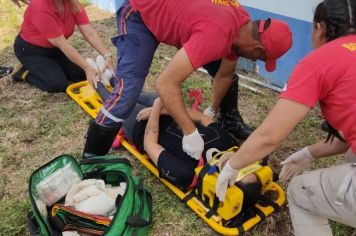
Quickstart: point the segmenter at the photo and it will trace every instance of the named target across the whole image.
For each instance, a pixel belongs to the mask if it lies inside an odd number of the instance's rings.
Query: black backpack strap
[[[143,227],[148,225],[152,223],[152,196],[143,186],[143,179],[140,179],[139,183],[135,186],[135,190],[141,195],[140,200],[140,207],[136,215],[132,215],[130,216],[126,219],[126,223],[131,225],[135,227]],[[149,218],[148,220],[144,219],[143,218],[142,214],[144,209],[145,202],[144,201],[145,195],[147,198],[147,205],[149,213]]]
[[[40,227],[32,211],[31,210],[28,214],[27,219],[27,223],[30,236],[41,236]],[[49,230],[51,231],[50,234],[52,236],[62,236],[62,233],[51,227]]]
[[[30,236],[41,236],[40,231],[39,225],[38,224],[32,211],[31,210],[28,214],[27,219],[27,223]]]
[[[106,168],[104,167],[98,167],[96,168],[92,171],[84,173],[84,178],[87,179],[100,179],[104,178],[102,176],[102,171]]]

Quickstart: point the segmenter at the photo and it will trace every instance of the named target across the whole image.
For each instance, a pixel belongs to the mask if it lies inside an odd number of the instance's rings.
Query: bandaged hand
[[[188,135],[184,135],[182,142],[182,147],[184,152],[185,152],[193,158],[197,160],[199,160],[203,151],[204,147],[204,141],[199,133],[197,129],[194,129],[196,130],[192,133]]]
[[[108,62],[109,58],[111,61],[111,56],[105,58],[101,55],[98,55],[96,58],[95,62],[99,71],[102,73],[101,81],[105,86],[109,86],[110,84],[110,79],[114,77],[114,73],[112,61],[111,62],[110,66],[108,66]]]
[[[216,196],[218,197],[219,201],[224,201],[226,196],[226,193],[228,186],[233,186],[236,180],[238,174],[238,170],[233,169],[229,164],[230,160],[226,162],[226,163],[219,175],[217,180],[216,187]]]
[[[283,166],[281,171],[279,175],[279,179],[283,182],[287,181],[295,176],[301,171],[308,167],[315,159],[310,152],[308,148],[309,147],[304,147],[304,148],[296,152],[291,155],[285,160],[280,163]]]
[[[216,111],[209,106],[209,107],[204,110],[203,113],[204,115],[208,117],[213,119],[215,117],[216,113]]]

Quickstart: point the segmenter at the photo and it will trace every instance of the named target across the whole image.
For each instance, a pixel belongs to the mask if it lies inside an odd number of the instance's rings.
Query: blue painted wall
[[[311,35],[312,23],[294,18],[289,17],[265,11],[253,8],[247,7],[246,6],[246,10],[251,14],[252,19],[265,19],[269,17],[278,19],[286,21],[292,29],[293,37],[293,46],[282,58],[278,60],[277,64],[277,68],[275,72],[271,73],[265,71],[264,62],[258,61],[257,65],[259,68],[259,74],[265,78],[269,80],[274,84],[282,88],[288,79],[291,72],[295,66],[311,49]]]
[[[115,13],[121,5],[123,2],[123,0],[90,0],[91,3],[97,6],[101,9],[106,10],[110,12]]]

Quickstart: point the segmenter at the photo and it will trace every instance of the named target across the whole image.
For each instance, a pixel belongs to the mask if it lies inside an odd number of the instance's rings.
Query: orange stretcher
[[[279,185],[272,180],[272,170],[266,165],[262,171],[259,171],[263,174],[256,174],[261,177],[260,179],[263,184],[262,193],[262,197],[270,199],[269,195],[273,195],[273,199],[268,203],[265,202],[264,204],[256,203],[255,208],[258,209],[259,213],[243,222],[237,227],[228,227],[223,217],[216,213],[210,215],[211,208],[194,194],[194,190],[190,190],[186,192],[183,191],[166,180],[159,177],[159,173],[157,169],[150,160],[148,156],[139,152],[125,139],[122,131],[120,131],[116,139],[116,148],[120,145],[126,149],[169,188],[174,194],[188,206],[215,231],[224,235],[240,235],[249,230],[283,205],[285,201],[285,193],[280,185]],[[67,94],[76,102],[94,119],[102,106],[102,101],[100,97],[92,87],[85,81],[70,85],[67,89]],[[190,94],[197,99],[201,99],[200,95],[195,92]]]

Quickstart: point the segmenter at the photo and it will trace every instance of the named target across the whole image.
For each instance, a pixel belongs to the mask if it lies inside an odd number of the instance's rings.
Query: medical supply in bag
[[[54,172],[50,175],[43,179],[36,187],[40,200],[48,206],[51,206],[65,196],[73,185],[80,182],[81,178],[75,170],[72,163],[69,163],[62,168]]]
[[[130,163],[127,159],[110,156],[97,157],[83,160],[79,163],[70,155],[61,155],[38,169],[31,175],[29,183],[29,194],[32,210],[29,214],[28,219],[28,228],[31,236],[39,235],[48,236],[52,235],[57,236],[66,231],[75,231],[83,234],[96,235],[119,236],[133,235],[144,236],[148,235],[148,227],[152,221],[152,199],[151,195],[144,186],[141,178],[132,176]],[[72,206],[66,206],[63,194],[67,196],[73,187],[82,183],[83,188],[76,188],[80,190],[72,195],[70,202],[75,204]],[[46,206],[42,199],[49,203],[59,199],[59,200],[50,206]],[[54,191],[54,195],[49,194],[50,189]],[[64,186],[59,187],[59,183],[63,183]],[[72,180],[67,180],[70,176]],[[60,179],[53,179],[56,177]]]

